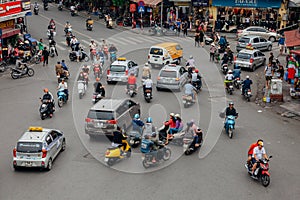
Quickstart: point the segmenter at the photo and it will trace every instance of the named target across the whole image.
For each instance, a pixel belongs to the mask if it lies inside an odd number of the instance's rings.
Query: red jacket
[[[132,85],[130,84],[136,84],[136,77],[134,76],[129,76],[128,79],[128,84]]]
[[[252,155],[253,153],[254,148],[258,146],[258,144],[256,143],[252,143],[254,144],[251,144],[248,151],[248,155]]]
[[[169,125],[169,128],[176,128],[176,121],[171,118],[170,118],[168,122],[164,123],[167,125]]]
[[[288,73],[288,79],[294,79],[296,71],[294,67],[289,68],[287,69]]]

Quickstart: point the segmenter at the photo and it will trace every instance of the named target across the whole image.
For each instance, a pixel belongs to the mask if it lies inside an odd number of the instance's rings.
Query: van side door
[[[51,157],[53,161],[54,157],[55,159],[55,154],[56,150],[55,141],[54,143],[52,137],[50,133],[48,133],[45,138],[46,145],[47,155],[48,158]]]
[[[188,76],[186,75],[188,75],[187,70],[183,67],[182,66],[179,70],[180,81],[180,85],[183,86],[186,84],[188,80]]]

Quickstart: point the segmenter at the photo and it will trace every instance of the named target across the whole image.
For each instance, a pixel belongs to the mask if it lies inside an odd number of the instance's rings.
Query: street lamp
[[[161,5],[161,28],[163,28],[163,0],[162,0]]]

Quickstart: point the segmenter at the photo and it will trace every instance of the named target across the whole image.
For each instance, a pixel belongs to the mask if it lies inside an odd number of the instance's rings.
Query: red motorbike
[[[269,162],[268,164],[269,160],[264,160],[260,159],[256,169],[254,173],[254,176],[252,176],[252,164],[249,165],[245,164],[246,169],[248,170],[248,174],[254,179],[260,181],[264,187],[267,187],[270,183]],[[270,156],[269,159],[273,157],[271,156]]]

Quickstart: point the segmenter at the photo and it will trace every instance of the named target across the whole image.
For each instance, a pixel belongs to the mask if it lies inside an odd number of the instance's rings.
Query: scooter
[[[251,96],[252,98],[252,94],[251,89],[245,89],[243,96],[249,103],[250,101]]]
[[[126,92],[130,97],[134,97],[137,93],[136,89],[135,88],[136,86],[132,84],[128,85],[128,90],[127,88]]]
[[[182,96],[182,100],[184,107],[185,108],[186,108],[193,105],[195,102],[195,100],[193,100],[192,96],[188,95],[184,95]]]
[[[165,124],[158,130],[159,140],[162,141],[164,143],[166,143],[168,140],[168,143],[180,146],[184,145],[183,144],[183,138],[185,137],[186,133],[186,131],[187,129],[181,131],[172,135],[173,137],[168,139],[167,141],[167,139],[169,127],[170,126]]]
[[[171,151],[168,147],[164,146],[160,146],[158,150],[157,149],[156,163],[152,162],[153,158],[153,155],[150,153],[143,153],[142,156],[142,163],[144,167],[144,168],[148,168],[154,166],[156,166],[163,161],[166,161],[170,159],[171,155]],[[140,144],[143,145],[143,144],[144,143]]]
[[[239,77],[238,77],[234,79],[233,84],[235,87],[235,88],[240,89],[240,87],[242,84],[242,79],[241,81]]]
[[[61,4],[58,5],[58,10],[61,11],[63,10],[63,5]]]
[[[228,64],[227,63],[223,63],[221,67],[222,72],[225,76],[227,74],[229,69],[228,68]]]
[[[228,116],[227,117],[227,123],[225,123],[225,131],[227,135],[228,133],[229,138],[232,139],[233,135],[233,131],[235,128],[235,116],[230,115]]]
[[[246,168],[248,173],[251,177],[256,180],[261,181],[262,185],[265,187],[267,187],[270,183],[269,162],[268,164],[269,160],[265,160],[260,159],[256,169],[254,173],[254,176],[252,177],[252,164],[249,165],[245,164],[245,168]],[[271,156],[269,156],[269,159],[273,157]]]
[[[50,103],[47,102],[49,101],[45,99],[41,101],[43,102],[42,103],[39,110],[41,119],[43,120],[47,118],[48,117],[52,118],[52,114],[54,113],[51,112]]]
[[[37,6],[35,6],[34,9],[34,14],[37,15],[38,15],[39,11],[39,7]]]
[[[63,106],[63,104],[67,103],[67,96],[64,91],[64,89],[60,89],[60,91],[59,89],[57,93],[58,97],[58,106],[61,107]]]
[[[117,56],[115,51],[111,52],[110,53],[110,62],[112,63],[117,60],[116,59]]]
[[[231,81],[229,82],[227,82],[226,85],[227,85],[226,90],[228,93],[228,94],[232,95],[234,90],[233,82]]]
[[[88,62],[90,59],[87,53],[82,49],[81,50],[81,56],[79,57],[79,61],[83,61]],[[72,61],[76,61],[77,59],[76,52],[73,51],[69,53],[69,59]]]
[[[101,96],[103,95],[98,93],[93,93],[92,99],[92,103],[95,104],[99,101],[105,97]]]
[[[100,77],[102,74],[102,66],[98,64],[95,64],[93,68],[95,79],[100,78]]]
[[[23,69],[11,68],[11,76],[13,79],[17,79],[25,75],[29,75],[27,76],[32,77],[34,74],[34,70],[30,67],[26,66],[25,65]]]
[[[193,145],[192,147],[191,145],[193,141],[193,138],[184,138],[183,141],[184,145],[183,146],[184,154],[186,155],[190,155],[195,152],[199,150],[201,148],[202,144],[202,138],[201,140],[201,144],[200,142],[199,146]]]
[[[88,31],[92,31],[93,27],[93,24],[90,23],[89,25],[88,23],[86,27]]]
[[[222,29],[221,28],[221,32],[236,33],[237,31],[237,26],[235,25],[231,25],[233,26],[229,25],[226,21]]]
[[[53,45],[52,44],[49,48],[49,55],[50,57],[54,57],[55,55],[55,46]]]
[[[49,40],[53,40],[54,36],[55,38],[56,32],[52,29],[50,30],[49,28],[47,31],[47,35]]]
[[[199,79],[197,79],[197,81],[192,82],[192,84],[196,89],[196,93],[198,94],[201,90],[202,86],[202,82],[201,78]]]
[[[124,150],[124,147],[118,147],[120,146],[113,143],[112,146],[112,147],[107,148],[105,155],[105,157],[104,162],[107,163],[108,166],[112,166],[113,165],[117,162],[125,158],[125,157],[129,158],[131,155],[131,147],[128,143],[127,140],[122,140],[122,143],[126,143],[126,147]],[[124,153],[122,154],[121,152],[121,148]]]
[[[145,89],[144,94],[144,98],[147,103],[151,103],[150,102],[152,98],[152,93],[150,89]]]
[[[79,81],[77,82],[78,84],[78,89],[79,99],[83,99],[82,98],[86,92],[87,88],[86,81]]]
[[[141,142],[142,136],[142,134],[140,132],[136,130],[132,130],[131,132],[130,130],[129,137],[129,142],[132,148],[134,148],[138,147]]]

